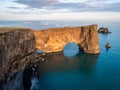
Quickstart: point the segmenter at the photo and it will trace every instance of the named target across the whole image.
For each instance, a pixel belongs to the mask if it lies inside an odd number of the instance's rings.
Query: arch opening
[[[80,50],[79,51],[79,46],[75,43],[70,43],[66,44],[63,50],[63,54],[68,57],[72,57],[77,55],[78,54]]]

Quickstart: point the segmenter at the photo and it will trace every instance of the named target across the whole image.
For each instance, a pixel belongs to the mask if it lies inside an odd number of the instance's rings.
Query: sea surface
[[[98,24],[99,27],[108,27],[109,31],[113,32],[110,34],[99,34],[100,51],[100,55],[96,55],[86,54],[78,50],[78,46],[76,44],[72,43],[68,44],[65,48],[63,52],[64,53],[56,53],[50,54],[48,55],[43,63],[39,65],[39,69],[41,73],[39,77],[37,78],[33,78],[32,81],[32,85],[31,90],[120,90],[120,21],[100,20],[102,21],[96,20],[92,21],[0,21],[0,27],[25,27],[32,28],[36,30],[38,30],[48,28],[58,27],[75,26],[81,26],[93,24]],[[108,41],[112,47],[110,49],[106,50],[105,46]],[[13,85],[10,90],[12,90]]]

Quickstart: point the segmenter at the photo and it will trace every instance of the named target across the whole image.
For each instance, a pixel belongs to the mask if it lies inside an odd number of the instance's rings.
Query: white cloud
[[[120,20],[120,1],[118,0],[83,0],[1,0],[0,3],[0,20],[53,20],[51,19],[58,20],[73,20],[90,19],[111,19]]]
[[[0,19],[3,20],[120,20],[120,13],[112,12],[84,12],[82,13],[56,13],[42,14],[10,14],[8,13],[0,14]]]

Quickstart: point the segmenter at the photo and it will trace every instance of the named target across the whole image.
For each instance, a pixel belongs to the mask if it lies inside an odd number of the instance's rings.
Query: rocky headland
[[[38,50],[42,50],[48,53],[62,51],[66,44],[70,43],[74,43],[73,42],[77,44],[80,48],[82,50],[86,53],[97,54],[100,52],[99,46],[99,42],[98,38],[97,27],[99,26],[95,25],[89,25],[89,26],[73,27],[56,28],[54,28],[43,30],[34,31],[33,33],[34,33],[36,40],[35,38],[36,42],[36,47]]]
[[[88,25],[90,26],[73,27],[55,28],[48,29],[44,30],[40,30],[36,31],[29,28],[0,28],[0,72],[0,81],[2,82],[6,80],[6,78],[11,77],[12,77],[13,73],[14,73],[20,70],[24,70],[27,65],[31,62],[40,62],[44,60],[42,59],[46,57],[45,56],[44,54],[37,53],[34,51],[38,50],[42,50],[46,52],[46,53],[57,52],[62,51],[65,45],[72,42],[77,43],[80,48],[83,52],[92,54],[96,54],[100,53],[98,36],[97,29],[97,25]]]
[[[27,60],[23,61],[25,60],[20,60],[32,53],[35,49],[35,39],[34,35],[31,30],[19,28],[1,28],[0,31],[0,72],[1,70],[0,75],[0,80],[5,77],[5,74],[14,70],[14,71],[19,69],[20,68],[24,68],[25,63],[24,65],[24,63],[28,61]]]

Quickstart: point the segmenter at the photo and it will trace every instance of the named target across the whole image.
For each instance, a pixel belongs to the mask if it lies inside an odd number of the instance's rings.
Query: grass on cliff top
[[[0,33],[8,32],[16,30],[33,30],[30,28],[18,27],[0,27]]]

